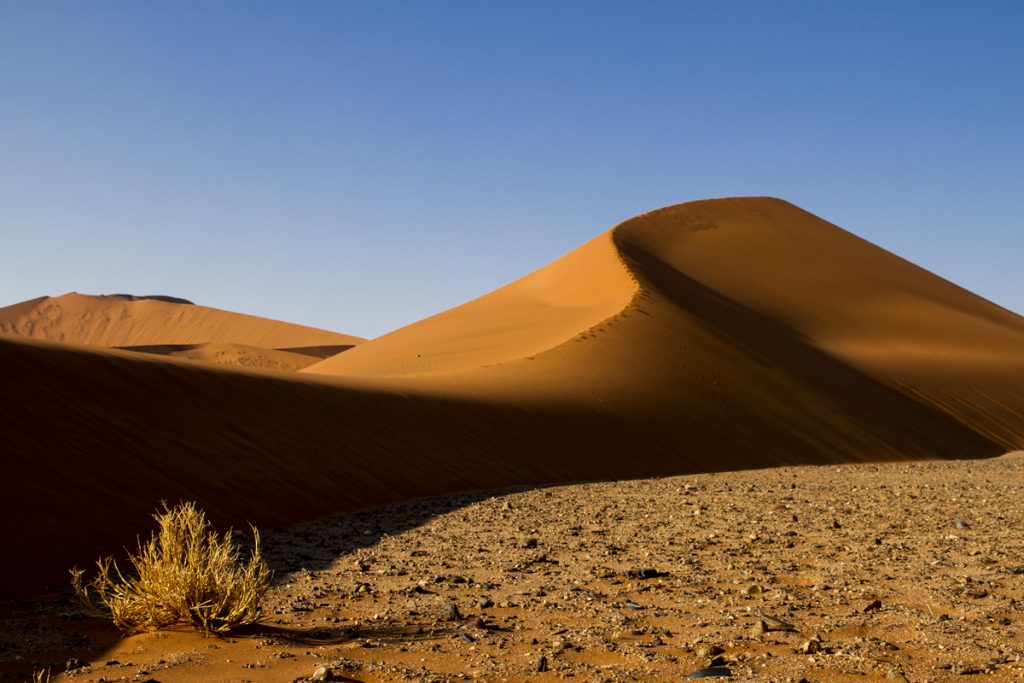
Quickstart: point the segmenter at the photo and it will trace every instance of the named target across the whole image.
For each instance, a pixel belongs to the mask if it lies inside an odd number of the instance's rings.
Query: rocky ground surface
[[[264,551],[279,577],[266,600],[264,621],[249,632],[217,639],[185,630],[120,637],[100,620],[82,617],[69,596],[7,606],[0,635],[0,668],[10,680],[50,666],[61,681],[416,681],[491,680],[669,681],[718,675],[746,681],[873,681],[1022,680],[1024,673],[1024,455],[986,461],[806,467],[506,491],[413,502],[263,535]]]

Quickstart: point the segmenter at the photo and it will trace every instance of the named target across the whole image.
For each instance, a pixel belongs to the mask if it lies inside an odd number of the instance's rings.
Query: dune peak
[[[121,293],[98,295],[102,298],[109,298],[133,301],[139,301],[152,300],[175,304],[196,305],[192,301],[182,298],[166,295],[136,295]]]

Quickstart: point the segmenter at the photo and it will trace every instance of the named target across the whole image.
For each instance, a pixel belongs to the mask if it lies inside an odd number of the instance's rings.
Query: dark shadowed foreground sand
[[[265,551],[278,573],[262,623],[249,634],[218,640],[188,631],[119,637],[98,620],[82,619],[71,601],[24,602],[3,628],[0,656],[7,670],[84,664],[61,681],[304,681],[325,665],[335,680],[388,681],[508,680],[677,681],[714,662],[742,681],[1013,681],[1024,676],[1024,511],[1024,454],[983,461],[801,467],[474,494],[407,503],[328,520],[265,536]]]

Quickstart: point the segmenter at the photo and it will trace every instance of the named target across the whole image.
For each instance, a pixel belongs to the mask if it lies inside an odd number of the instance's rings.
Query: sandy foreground
[[[796,467],[460,495],[388,506],[264,535],[264,550],[277,574],[260,624],[247,633],[221,639],[187,631],[121,637],[101,620],[85,617],[67,595],[8,604],[0,642],[0,659],[9,679],[49,664],[58,670],[76,666],[57,680],[92,681],[308,681],[321,666],[331,671],[327,680],[386,681],[508,680],[675,681],[709,666],[728,669],[736,681],[871,681],[1020,680],[1024,673],[1024,519],[1024,453],[989,460]]]

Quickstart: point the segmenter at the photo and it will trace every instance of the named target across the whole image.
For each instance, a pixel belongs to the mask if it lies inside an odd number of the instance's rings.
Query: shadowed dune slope
[[[0,309],[0,332],[44,340],[109,347],[226,343],[273,349],[327,345],[351,345],[361,342],[361,338],[314,328],[192,304],[184,300],[171,297],[139,297],[128,295],[88,295],[70,293],[56,297],[42,297]]]
[[[272,526],[404,499],[497,487],[812,463],[947,457],[984,457],[1023,447],[1024,322],[1011,314],[778,199],[700,201],[656,211],[625,222],[544,269],[478,300],[369,342],[294,375],[237,369],[0,335],[0,371],[9,390],[0,393],[0,448],[5,476],[0,479],[0,542],[33,561],[0,563],[0,587],[26,591],[65,580],[66,567],[131,545],[160,499],[195,499],[219,523]]]

